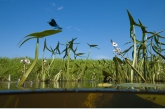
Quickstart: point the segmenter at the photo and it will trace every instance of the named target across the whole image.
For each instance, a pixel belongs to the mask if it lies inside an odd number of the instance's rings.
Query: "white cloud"
[[[44,9],[49,12],[52,12],[54,7],[56,6],[56,4],[52,2],[53,3],[49,3],[49,6],[48,6]]]
[[[69,27],[65,27],[68,29],[69,29],[73,26],[67,26]]]
[[[63,6],[62,6],[58,8],[58,10],[62,10],[63,8]]]
[[[57,4],[53,3],[52,2],[52,6],[55,6]]]
[[[82,29],[77,29],[77,31],[80,31]]]

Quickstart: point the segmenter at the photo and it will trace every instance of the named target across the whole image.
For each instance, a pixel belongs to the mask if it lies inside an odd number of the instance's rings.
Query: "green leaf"
[[[117,57],[113,57],[113,61],[116,62],[117,62],[121,64],[124,62],[121,60],[121,59]]]
[[[75,53],[76,56],[80,56],[86,53]]]
[[[165,56],[164,56],[156,50],[154,46],[152,45],[151,45],[153,50],[160,56],[165,60]]]
[[[47,36],[53,35],[53,34],[59,33],[59,32],[62,32],[62,30],[46,30],[41,32],[37,32],[30,34],[24,37],[18,44],[18,45],[21,43],[21,45],[19,47],[21,47],[27,41],[33,38],[42,38]],[[22,42],[22,40],[25,40]],[[21,43],[22,42],[22,43]]]
[[[73,44],[73,42],[78,38],[73,38],[72,40],[68,42],[69,46],[68,48],[72,50],[74,53],[73,47],[74,42]]]
[[[37,32],[27,35],[28,36],[33,36],[37,38],[42,38],[46,36],[48,36],[61,32],[63,30],[46,30],[41,32]]]
[[[46,49],[50,52],[52,51],[46,46]]]
[[[132,16],[128,10],[127,11],[130,23],[130,35],[132,38],[131,33],[132,33],[134,29],[134,25],[139,26],[134,20]]]
[[[136,23],[133,18],[130,12],[127,10],[128,16],[129,16],[130,24],[130,25],[134,26],[132,25],[136,25],[138,26],[140,25]],[[133,29],[132,27],[131,30]]]
[[[64,57],[63,55],[63,60],[67,55],[68,57],[68,50],[67,45],[66,47],[62,52],[62,53],[65,52]]]
[[[131,48],[133,48],[134,45],[131,46],[127,49],[122,52],[124,56]]]
[[[22,42],[19,47],[20,47],[27,41],[33,38],[34,38],[36,37],[31,37],[27,39]],[[18,44],[19,46],[20,41]]]
[[[90,44],[86,43],[90,46],[90,48],[94,47],[98,49],[100,48],[96,47],[99,45],[94,44]]]
[[[160,42],[157,38],[158,37],[154,37],[154,39],[158,47],[158,44],[165,45],[165,43]]]
[[[145,28],[146,28],[141,22],[139,19],[140,26],[143,33],[144,34],[147,32]]]
[[[130,42],[126,42],[124,45],[134,42],[132,41],[128,41]]]
[[[58,42],[56,48],[53,50],[57,50],[58,54],[60,54],[59,45],[60,44],[58,40]]]
[[[78,46],[78,44],[75,49],[73,51],[74,55],[76,53]]]
[[[159,33],[163,32],[163,29],[162,31],[156,32],[146,32],[153,35],[150,35],[152,36],[147,37],[147,41],[148,40],[153,37],[157,36],[161,38],[164,38],[165,40],[165,37],[160,36]]]
[[[44,52],[47,46],[46,43],[46,37],[44,41],[44,46],[43,50]]]
[[[102,72],[103,76],[109,76],[110,74],[110,73],[104,70]]]

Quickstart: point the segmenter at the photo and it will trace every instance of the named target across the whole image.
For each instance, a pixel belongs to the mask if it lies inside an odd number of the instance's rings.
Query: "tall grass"
[[[126,82],[130,81],[131,72],[131,66],[127,66],[129,65],[123,60],[119,60],[119,58],[118,58],[117,65],[116,65],[116,61],[110,60],[103,60],[105,59],[99,60],[94,60],[88,59],[86,63],[88,67],[85,71],[86,75],[86,80],[93,80],[92,77],[96,72],[96,81],[103,81],[103,76],[104,78],[103,71],[109,72],[108,73],[112,76],[114,80],[118,80]],[[23,73],[24,65],[19,61],[25,57],[19,58],[13,58],[1,57],[0,60],[0,81],[6,81],[10,73],[11,77],[11,81],[16,81],[22,77]],[[146,62],[147,70],[147,74],[146,76],[148,81],[152,82],[156,80],[165,80],[165,75],[164,71],[165,61],[161,60],[161,58],[155,57],[154,57],[152,61],[148,61]],[[61,69],[63,73],[59,79],[64,81],[68,79],[64,76],[66,76],[64,73],[66,72],[66,68],[64,64],[64,63],[68,61],[66,59],[64,60],[60,58],[55,58],[51,68],[49,68],[49,74],[48,72],[46,78],[53,80],[56,74],[57,75]],[[70,62],[70,66],[69,73],[71,76],[71,80],[76,82],[78,78],[82,71],[84,60],[80,59],[76,59],[76,60]],[[29,75],[27,79],[26,78],[27,81],[32,80],[32,81],[39,80],[43,77],[40,74],[40,73],[42,69],[42,59],[38,59],[38,61],[35,67]],[[138,75],[134,75],[134,79],[133,81],[137,82],[141,82],[141,80]],[[139,65],[138,71],[139,70],[144,70],[142,69],[141,68],[142,64],[138,63]],[[52,59],[47,59],[47,64],[51,63]],[[35,60],[31,58],[29,59],[32,63]],[[79,80],[83,80],[83,75],[81,79]],[[28,64],[27,68],[31,66],[29,65]],[[118,65],[117,69],[116,71],[116,67]]]
[[[20,63],[20,60],[25,58],[24,57],[20,58],[13,58],[1,57],[0,60],[0,81],[6,81],[9,74],[11,75],[11,81],[16,81],[20,78],[21,78],[23,74],[22,71],[24,66],[22,65],[24,64]],[[108,62],[107,63],[111,64],[114,62],[110,60],[93,60],[89,59],[85,61],[88,67],[85,72],[86,72],[86,77],[87,80],[91,80],[93,73],[95,72],[97,76],[97,80],[98,79],[102,80],[102,71],[103,69],[108,71],[110,73],[112,70],[112,68],[109,68],[108,64],[106,65],[103,64],[104,61]],[[52,62],[52,66],[49,70],[49,74],[51,79],[53,79],[56,74],[57,74],[61,69],[64,73],[66,70],[64,63],[68,61],[59,58],[55,58],[53,64]],[[71,74],[73,78],[74,76],[76,80],[77,79],[79,75],[82,71],[83,65],[84,60],[78,59],[77,58],[74,62],[70,62],[70,70],[69,68],[70,76]],[[35,67],[29,75],[27,79],[28,80],[34,80],[36,79],[39,72],[41,72],[42,66],[42,59],[38,59],[38,61]],[[47,59],[47,64],[51,63],[52,59]],[[31,58],[30,58],[31,63],[35,60]],[[64,77],[62,78],[61,76],[61,79],[66,80],[66,78]],[[39,75],[38,78],[41,78]],[[30,67],[30,64],[29,66],[26,67]],[[74,80],[74,78],[71,79]],[[98,63],[101,62],[103,63]]]

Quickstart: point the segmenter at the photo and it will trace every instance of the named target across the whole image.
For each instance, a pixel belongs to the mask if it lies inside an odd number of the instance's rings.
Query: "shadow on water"
[[[151,107],[156,108],[161,107],[165,107],[165,85],[160,83],[155,84],[147,83],[122,83],[118,84],[112,83],[108,85],[110,86],[99,86],[100,81],[83,81],[75,82],[77,81],[69,82],[52,82],[48,83],[42,82],[38,82],[26,81],[23,88],[19,89],[17,86],[17,82],[0,82],[0,107],[11,107],[24,108],[22,107],[31,108],[29,107],[38,108],[50,107],[63,108],[69,107],[72,108],[79,108],[77,107],[85,108],[89,107],[90,108],[100,108],[98,107],[106,108],[111,107],[116,108],[127,108],[131,107],[142,108],[147,108]]]

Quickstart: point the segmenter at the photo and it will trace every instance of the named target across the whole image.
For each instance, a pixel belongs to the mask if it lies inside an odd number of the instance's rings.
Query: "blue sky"
[[[77,37],[75,42],[79,43],[77,52],[87,53],[83,56],[86,57],[89,49],[89,46],[85,43],[93,44],[97,44],[100,49],[93,48],[90,55],[90,59],[102,59],[100,58],[112,59],[114,55],[113,52],[113,48],[111,44],[110,39],[116,42],[123,51],[130,46],[129,45],[123,46],[126,42],[130,41],[129,32],[129,21],[126,9],[128,9],[136,21],[141,20],[144,25],[148,27],[147,30],[150,31],[156,31],[165,30],[165,0],[0,0],[0,47],[0,57],[8,57],[12,58],[17,57],[23,57],[27,56],[33,58],[34,56],[36,39],[31,40],[27,42],[19,48],[17,45],[20,40],[27,35],[34,32],[39,32],[48,29],[53,29],[47,22],[54,18],[59,26],[63,28],[62,32],[55,35],[50,36],[46,38],[48,47],[55,47],[58,41],[63,44],[66,43],[66,39],[70,40],[73,38]],[[42,53],[44,38],[40,39],[40,48],[39,57],[42,58]],[[51,54],[47,50],[44,57],[51,58]],[[137,29],[137,39],[141,39],[141,36]],[[63,55],[57,55],[58,58],[63,57]],[[65,46],[61,46],[60,49],[63,50]],[[165,31],[160,35],[165,36]]]

